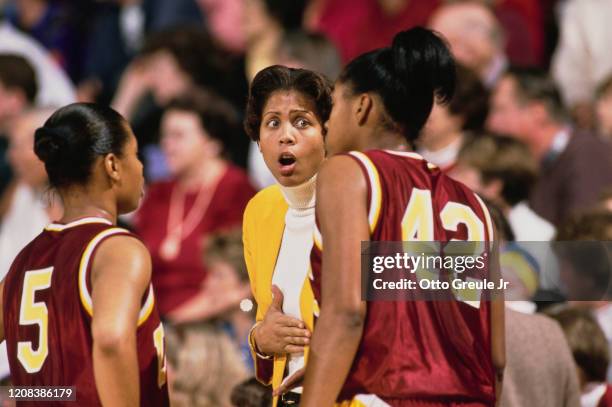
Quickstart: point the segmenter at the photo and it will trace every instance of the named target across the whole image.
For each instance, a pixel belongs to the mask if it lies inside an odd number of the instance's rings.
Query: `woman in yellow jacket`
[[[266,164],[278,183],[261,191],[248,204],[244,214],[243,233],[245,257],[254,298],[257,303],[257,321],[248,336],[255,364],[256,376],[259,381],[277,390],[282,382],[304,367],[313,325],[313,294],[308,279],[314,220],[316,175],[325,157],[324,142],[324,126],[331,110],[331,86],[329,81],[321,75],[307,70],[273,66],[258,73],[251,84],[244,127],[250,137],[257,142]],[[273,406],[295,405],[299,403],[301,387],[274,399]]]

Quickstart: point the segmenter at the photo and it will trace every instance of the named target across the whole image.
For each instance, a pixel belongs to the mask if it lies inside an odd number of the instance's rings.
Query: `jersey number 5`
[[[53,271],[53,267],[25,272],[21,301],[19,321],[20,325],[38,325],[39,330],[38,345],[38,349],[35,350],[31,341],[18,342],[17,347],[17,357],[21,364],[28,373],[36,373],[41,369],[48,355],[48,309],[44,302],[35,302],[35,296],[37,291],[48,289],[51,285],[51,279]]]

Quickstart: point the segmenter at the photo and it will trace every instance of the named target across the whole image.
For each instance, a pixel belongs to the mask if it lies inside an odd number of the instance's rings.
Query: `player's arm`
[[[149,253],[141,242],[132,237],[123,235],[111,237],[102,242],[94,258],[91,277],[93,310],[92,332],[94,373],[96,385],[101,402],[105,406],[139,406],[139,372],[136,342],[136,332],[141,299],[150,282],[151,272],[151,262]]]
[[[306,371],[302,406],[331,406],[335,401],[346,379],[361,339],[366,311],[366,303],[361,300],[360,256],[361,252],[361,241],[369,240],[369,229],[367,215],[367,185],[360,168],[354,160],[346,156],[338,156],[330,159],[325,163],[318,176],[316,212],[323,238],[322,305],[315,329]]]

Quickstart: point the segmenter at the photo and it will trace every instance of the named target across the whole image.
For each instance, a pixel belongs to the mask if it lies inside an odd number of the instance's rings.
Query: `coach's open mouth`
[[[295,155],[289,152],[284,152],[280,154],[278,161],[280,165],[280,171],[281,175],[286,176],[290,176],[294,171],[297,159],[296,159]]]

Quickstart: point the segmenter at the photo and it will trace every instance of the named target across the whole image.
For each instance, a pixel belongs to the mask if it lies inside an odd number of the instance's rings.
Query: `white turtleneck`
[[[281,244],[274,271],[272,283],[278,286],[283,294],[283,312],[288,315],[301,320],[300,299],[302,288],[307,275],[310,259],[310,253],[313,243],[313,228],[315,220],[315,198],[316,176],[303,184],[293,187],[281,187],[281,191],[289,206],[285,219],[285,226]],[[304,366],[304,360],[303,353],[290,354],[288,360],[288,377]],[[292,391],[301,393],[301,387]]]

